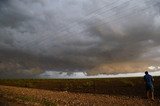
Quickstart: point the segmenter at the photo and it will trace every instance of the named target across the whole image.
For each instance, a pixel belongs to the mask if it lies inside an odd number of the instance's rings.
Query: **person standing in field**
[[[152,76],[147,72],[149,71],[146,71],[144,76],[144,80],[146,85],[146,94],[148,99],[149,99],[151,95],[151,99],[154,100],[154,90],[153,81],[154,81]]]

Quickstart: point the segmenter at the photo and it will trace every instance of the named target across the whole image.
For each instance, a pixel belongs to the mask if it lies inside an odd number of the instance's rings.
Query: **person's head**
[[[145,71],[146,76],[148,73],[148,71]]]

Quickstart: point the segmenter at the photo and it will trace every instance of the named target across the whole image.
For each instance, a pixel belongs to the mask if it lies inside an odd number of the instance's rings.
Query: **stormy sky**
[[[22,55],[26,53],[30,55],[46,58],[50,58],[51,62],[57,67],[73,69],[79,68],[86,69],[92,68],[98,66],[102,64],[135,61],[149,60],[150,61],[160,61],[160,1],[158,0],[0,0],[0,51],[1,57],[7,55],[6,51],[13,54],[18,53]],[[14,56],[10,56],[10,58],[14,58]]]

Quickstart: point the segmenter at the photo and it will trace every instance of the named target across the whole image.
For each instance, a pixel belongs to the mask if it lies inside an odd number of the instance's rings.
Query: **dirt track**
[[[69,106],[105,106],[112,105],[110,106],[117,105],[129,105],[127,106],[133,105],[137,106],[138,105],[140,106],[145,105],[149,105],[155,106],[160,105],[160,99],[156,98],[155,101],[148,100],[144,98],[137,97],[121,96],[117,96],[102,94],[98,94],[80,93],[71,93],[66,91],[64,92],[52,91],[37,89],[23,88],[19,87],[5,86],[1,86],[0,84],[0,105],[2,105],[2,106],[6,104],[10,106],[15,105],[13,106],[22,105],[34,105],[38,106],[43,105],[50,105]]]

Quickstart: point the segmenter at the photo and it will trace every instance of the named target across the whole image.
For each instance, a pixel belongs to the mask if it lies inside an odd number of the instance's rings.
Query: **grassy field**
[[[83,79],[1,79],[0,81],[0,85],[15,86],[33,88],[50,90],[63,91],[77,92],[94,93],[100,93],[112,95],[120,95],[135,96],[139,96],[144,97],[145,95],[145,86],[144,81],[142,77],[139,77],[135,78],[109,78]],[[154,77],[155,81],[154,80],[155,94],[156,97],[160,97],[160,77]]]

